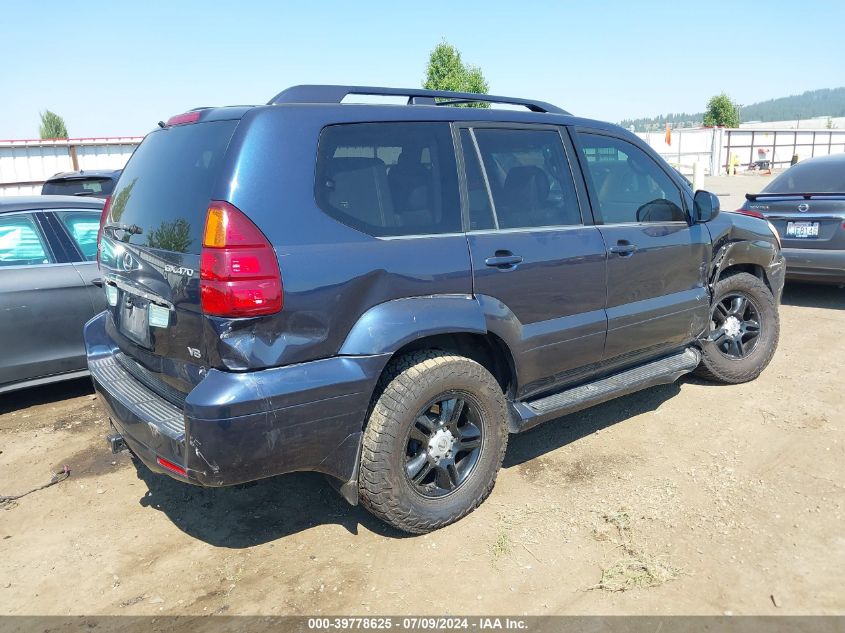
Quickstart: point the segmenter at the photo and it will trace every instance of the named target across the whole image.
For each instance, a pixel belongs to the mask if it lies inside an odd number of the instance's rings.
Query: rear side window
[[[638,147],[624,140],[598,134],[580,133],[579,137],[595,196],[601,222],[605,224],[628,223],[686,222],[680,190],[658,164]]]
[[[135,151],[122,174],[113,195],[107,224],[134,225],[140,229],[139,233],[117,232],[117,237],[136,245],[176,252],[196,254],[200,252],[205,218],[214,185],[220,173],[226,150],[238,121],[228,120],[175,126],[151,132]]]
[[[95,179],[73,179],[50,181],[46,182],[42,188],[42,195],[75,195],[99,197],[105,197],[111,194],[113,190],[115,182],[111,179],[105,178],[99,178]]]
[[[97,236],[99,228],[99,214],[96,212],[85,212],[63,211],[56,213],[62,222],[71,238],[76,244],[87,261],[92,261],[96,259],[97,247]]]
[[[553,130],[473,129],[494,203],[496,217],[499,229],[576,225],[582,222],[571,174],[559,134]]]
[[[32,218],[25,213],[5,216],[0,216],[0,267],[7,266],[34,265],[52,263],[39,230]]]
[[[450,128],[447,123],[365,123],[328,126],[320,135],[316,172],[315,194],[318,205],[325,213],[349,226],[373,236],[396,236],[452,233],[462,231],[455,158]]]

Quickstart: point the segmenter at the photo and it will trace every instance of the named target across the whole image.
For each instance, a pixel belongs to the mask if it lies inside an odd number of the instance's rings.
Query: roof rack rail
[[[282,91],[269,101],[268,105],[299,103],[341,103],[348,95],[391,96],[407,97],[407,105],[431,105],[444,106],[479,102],[505,104],[523,106],[534,112],[562,114],[570,113],[554,105],[540,101],[482,94],[432,90],[358,86],[326,85],[297,85]]]

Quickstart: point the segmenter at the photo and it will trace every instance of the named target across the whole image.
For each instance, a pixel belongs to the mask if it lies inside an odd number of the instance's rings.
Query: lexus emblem
[[[799,212],[807,212],[809,209],[809,204],[805,203],[800,203],[797,208]]]
[[[122,260],[122,264],[124,271],[131,271],[133,266],[134,260],[130,253],[126,252],[124,255]]]

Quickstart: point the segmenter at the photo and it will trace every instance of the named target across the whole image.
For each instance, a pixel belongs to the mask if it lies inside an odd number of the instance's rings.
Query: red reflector
[[[208,209],[200,262],[201,305],[205,314],[227,317],[251,317],[273,314],[283,309],[283,286],[277,258],[274,249],[262,232],[239,210],[231,204],[221,201],[212,201]]]
[[[167,460],[157,456],[157,463],[162,467],[181,476],[186,477],[187,473],[184,468]]]
[[[104,205],[101,214],[100,222],[97,237],[97,250],[96,259],[99,268],[100,258],[100,244],[102,237],[104,225],[108,214],[112,198],[109,194],[105,199]]]
[[[765,219],[765,216],[761,213],[756,211],[744,209],[745,208],[740,208],[735,211],[735,213],[742,214],[744,215],[761,219]]]
[[[193,123],[199,119],[200,113],[199,111],[193,111],[173,116],[167,121],[166,126],[172,126],[184,124]]]

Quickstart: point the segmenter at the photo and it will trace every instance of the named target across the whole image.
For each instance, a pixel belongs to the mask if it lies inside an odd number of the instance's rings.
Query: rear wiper
[[[95,192],[91,191],[79,191],[81,192],[76,192],[72,195],[77,196],[90,196]]]
[[[108,223],[108,224],[103,225],[103,229],[116,230],[123,231],[131,235],[142,234],[143,232],[142,228],[138,227],[137,225],[131,224]]]

